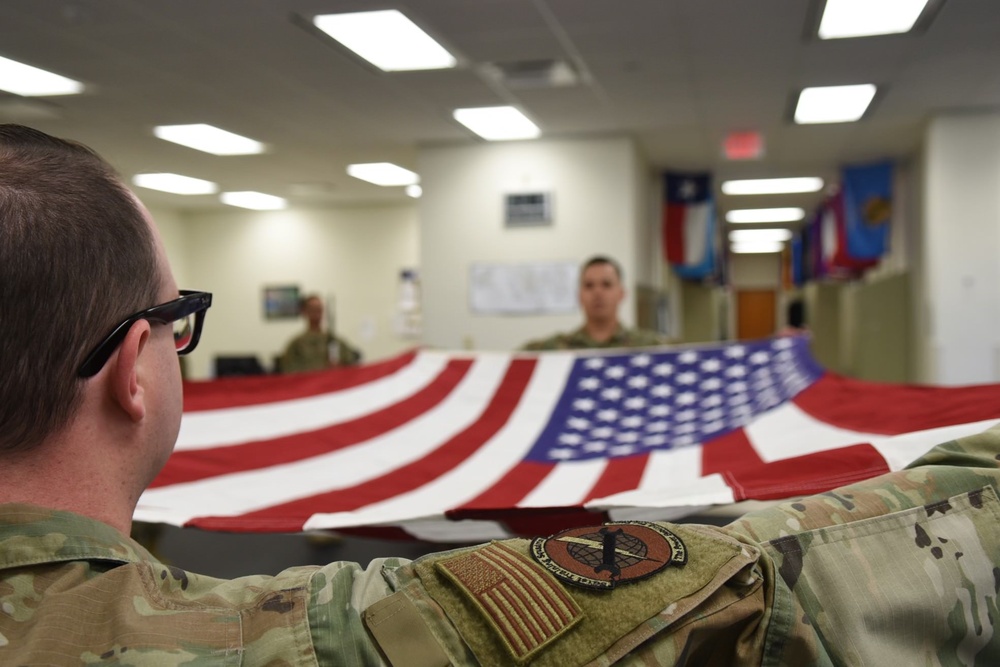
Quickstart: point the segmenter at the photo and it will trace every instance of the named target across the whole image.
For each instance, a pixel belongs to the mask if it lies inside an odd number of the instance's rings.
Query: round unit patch
[[[533,558],[560,579],[576,586],[599,589],[612,589],[616,586],[649,577],[669,565],[683,565],[687,559],[686,547],[677,535],[657,524],[639,521],[608,522],[602,526],[568,529],[547,538],[535,538],[530,545]]]

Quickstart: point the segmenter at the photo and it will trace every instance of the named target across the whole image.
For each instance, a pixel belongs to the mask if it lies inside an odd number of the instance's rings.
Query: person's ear
[[[149,339],[151,331],[149,321],[139,320],[131,326],[123,341],[119,346],[112,360],[111,377],[112,397],[133,422],[140,422],[145,416],[144,388],[139,376],[139,359]]]

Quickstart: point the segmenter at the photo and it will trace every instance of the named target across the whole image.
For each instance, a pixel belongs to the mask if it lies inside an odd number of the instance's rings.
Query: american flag
[[[136,519],[223,531],[282,532],[323,529],[444,542],[472,542],[511,536],[543,534],[604,519],[675,519],[709,506],[750,499],[779,499],[819,492],[903,467],[937,443],[984,430],[1000,421],[1000,385],[948,388],[863,382],[826,372],[812,358],[807,337],[795,336],[732,344],[646,350],[521,353],[463,353],[416,351],[365,366],[297,375],[238,378],[186,383],[185,410],[176,450],[137,507]]]

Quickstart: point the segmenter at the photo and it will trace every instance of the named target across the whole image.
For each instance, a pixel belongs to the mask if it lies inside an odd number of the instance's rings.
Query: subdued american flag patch
[[[472,601],[518,663],[523,663],[583,618],[582,611],[556,580],[527,557],[499,543],[493,543],[481,549],[438,562],[436,566]]]

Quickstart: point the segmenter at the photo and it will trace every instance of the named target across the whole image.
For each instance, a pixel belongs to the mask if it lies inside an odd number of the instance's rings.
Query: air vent
[[[551,59],[497,62],[486,65],[487,73],[499,80],[510,88],[537,88],[560,87],[577,85],[580,81],[577,73],[572,66],[564,61]]]

